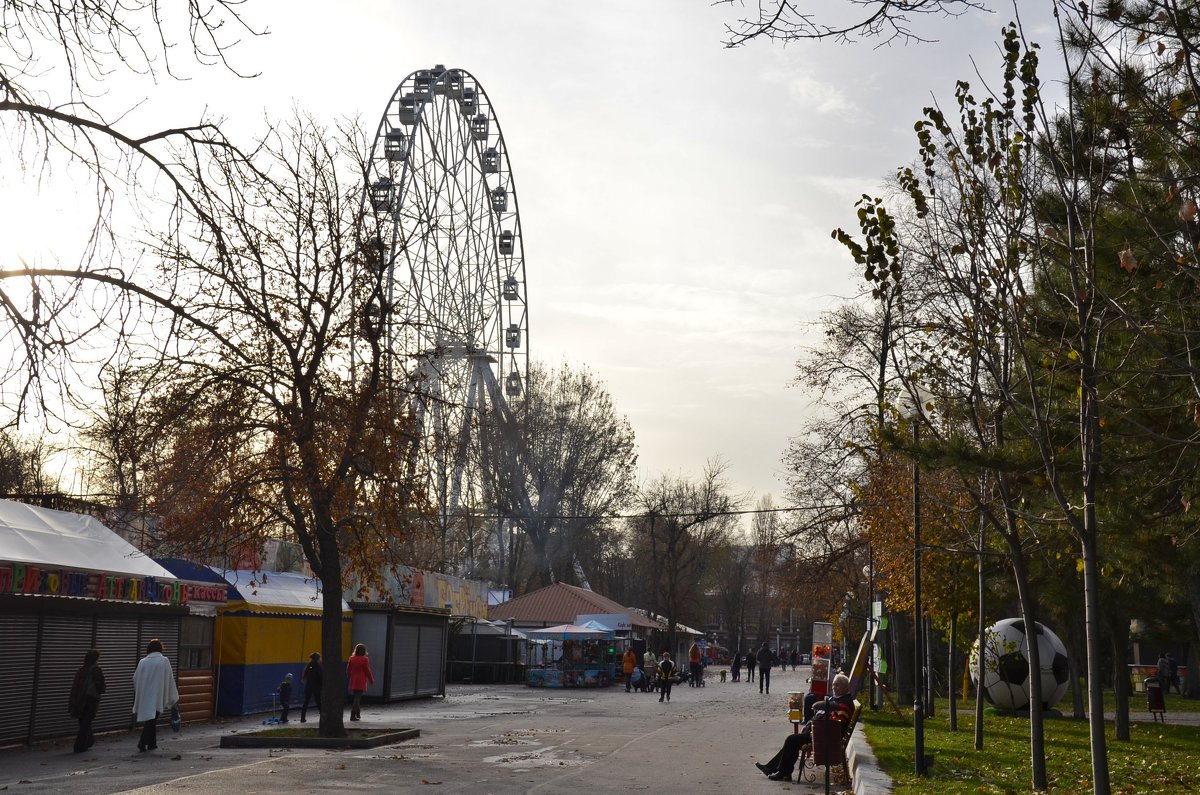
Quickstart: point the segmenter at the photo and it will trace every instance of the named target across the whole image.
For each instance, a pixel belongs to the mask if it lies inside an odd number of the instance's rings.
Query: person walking
[[[756,656],[754,650],[750,649],[745,656],[745,664],[747,675],[747,681],[753,684],[756,665]]]
[[[739,650],[735,650],[731,658],[730,667],[731,665],[731,681],[739,681],[740,677],[740,670],[742,663],[742,658]]]
[[[1159,682],[1164,697],[1168,692],[1171,684],[1170,679],[1170,665],[1165,652],[1160,652],[1156,667],[1156,676]]]
[[[73,749],[75,753],[81,753],[91,748],[95,741],[92,725],[98,711],[100,700],[106,689],[105,679],[102,670],[98,664],[100,653],[98,649],[92,649],[85,653],[83,664],[75,673],[68,699],[68,713],[78,719],[78,729]]]
[[[670,701],[672,686],[672,679],[677,670],[668,652],[663,652],[662,660],[659,661],[657,671],[660,694],[659,702]]]
[[[157,749],[156,725],[158,714],[166,712],[179,701],[179,694],[170,662],[164,654],[161,640],[155,638],[147,644],[146,655],[139,661],[133,674],[134,696],[133,708],[134,720],[143,724],[138,746],[139,752]]]
[[[300,722],[306,722],[306,715],[310,699],[311,698],[319,716],[321,709],[321,696],[323,681],[323,670],[321,664],[321,654],[314,651],[310,656],[310,660],[303,671],[301,677],[301,682],[304,688],[304,695],[300,715]]]
[[[703,674],[702,655],[698,642],[694,640],[689,649],[689,686],[698,688],[701,684]]]
[[[361,717],[361,697],[369,685],[375,682],[369,661],[365,644],[360,643],[355,646],[353,654],[347,664],[347,674],[349,686],[352,696],[351,714],[350,721],[359,721]]]
[[[1178,664],[1172,653],[1167,653],[1168,673],[1168,681],[1164,687],[1164,693],[1170,688],[1174,688],[1176,693],[1181,695],[1180,682],[1178,674]]]
[[[622,662],[625,681],[625,688],[627,693],[632,691],[633,679],[632,675],[637,666],[637,656],[632,648],[627,648],[623,656]]]
[[[769,694],[771,669],[778,663],[778,659],[775,654],[764,641],[756,656],[759,672],[760,693]]]

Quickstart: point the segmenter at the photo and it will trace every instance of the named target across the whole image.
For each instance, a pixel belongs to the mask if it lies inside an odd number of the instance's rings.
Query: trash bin
[[[1144,684],[1147,700],[1147,710],[1153,713],[1161,713],[1165,712],[1165,700],[1162,687],[1158,678],[1154,676],[1144,679]]]

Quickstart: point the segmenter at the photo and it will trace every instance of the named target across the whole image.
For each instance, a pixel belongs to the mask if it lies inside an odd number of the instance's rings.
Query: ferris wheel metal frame
[[[512,430],[513,414],[508,401],[521,399],[528,384],[529,324],[523,240],[515,186],[504,138],[493,106],[479,82],[465,70],[438,66],[409,73],[395,89],[379,122],[367,167],[366,203],[379,228],[375,255],[387,278],[383,307],[367,307],[368,321],[383,318],[387,346],[414,362],[408,373],[416,437],[430,442],[413,451],[412,467],[424,469],[445,526],[459,511],[465,493],[482,485],[472,482],[472,469],[488,454],[479,434],[489,424]]]

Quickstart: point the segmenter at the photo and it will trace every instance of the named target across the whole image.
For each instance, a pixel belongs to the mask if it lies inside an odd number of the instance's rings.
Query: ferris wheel
[[[479,471],[487,454],[481,435],[497,425],[512,425],[510,402],[521,399],[528,380],[528,313],[522,235],[516,193],[505,144],[493,106],[475,78],[464,70],[437,66],[412,72],[395,89],[380,120],[368,166],[366,200],[381,235],[375,242],[377,260],[387,274],[386,303],[388,343],[394,352],[410,357],[411,410],[422,442],[412,464],[427,476],[429,489],[446,521],[450,521],[466,500],[486,499]]]

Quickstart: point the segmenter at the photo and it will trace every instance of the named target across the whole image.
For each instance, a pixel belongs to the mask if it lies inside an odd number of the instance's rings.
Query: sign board
[[[589,621],[594,621],[599,624],[609,627],[620,632],[627,632],[633,630],[633,623],[628,613],[621,613],[619,614],[581,614],[576,616],[575,624],[581,625]]]

